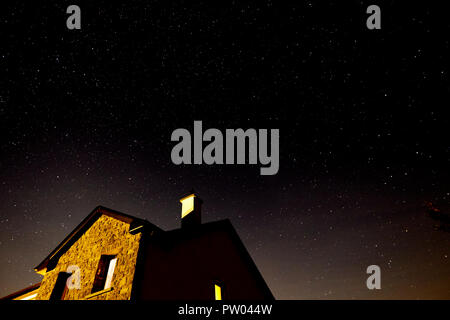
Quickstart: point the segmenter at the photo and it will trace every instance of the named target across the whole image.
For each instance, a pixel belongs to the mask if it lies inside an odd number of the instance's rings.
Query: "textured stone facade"
[[[45,274],[36,300],[44,300],[49,299],[56,282],[57,277],[59,272],[65,272],[70,265],[77,265],[81,271],[81,289],[70,289],[65,296],[65,300],[81,300],[87,297],[92,300],[128,300],[130,298],[141,234],[140,233],[133,235],[129,233],[129,224],[106,215],[102,215],[60,258],[56,267]],[[90,297],[97,269],[101,255],[116,255],[117,261],[112,281],[112,290]]]

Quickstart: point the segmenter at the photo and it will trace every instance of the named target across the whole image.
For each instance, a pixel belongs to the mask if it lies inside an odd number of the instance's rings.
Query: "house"
[[[201,212],[202,200],[192,193],[181,199],[181,228],[169,231],[165,231],[145,220],[99,206],[92,211],[44,260],[35,267],[35,271],[44,277],[40,283],[4,297],[4,299],[27,300],[226,300],[242,300],[275,299],[229,220],[201,223]]]

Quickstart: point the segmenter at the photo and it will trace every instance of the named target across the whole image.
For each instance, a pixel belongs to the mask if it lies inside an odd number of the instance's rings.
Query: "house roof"
[[[44,260],[35,267],[35,271],[39,272],[45,269],[52,269],[56,264],[60,256],[68,250],[71,246],[74,243],[83,235],[86,230],[90,228],[95,221],[103,215],[109,216],[128,223],[130,224],[129,232],[134,234],[140,232],[143,228],[154,231],[162,231],[161,229],[146,220],[135,217],[115,210],[100,206],[98,206],[50,253]]]
[[[268,286],[258,269],[256,265],[229,219],[226,219],[217,221],[199,224],[198,226],[187,228],[180,228],[159,233],[156,237],[161,239],[160,243],[164,246],[166,245],[171,246],[175,246],[179,243],[182,242],[191,237],[197,237],[211,233],[222,231],[229,235],[232,242],[235,246],[238,253],[249,268],[262,291],[266,294],[266,299],[275,299]]]

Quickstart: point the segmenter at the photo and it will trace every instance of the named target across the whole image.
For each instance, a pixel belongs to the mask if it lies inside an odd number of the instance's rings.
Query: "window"
[[[111,287],[112,280],[117,259],[114,255],[102,255],[100,259],[95,278],[93,288],[91,293],[97,292]]]
[[[50,300],[64,300],[65,295],[68,291],[67,283],[67,279],[71,276],[71,273],[64,272],[60,272],[58,275],[55,285],[50,297]]]
[[[220,285],[216,283],[214,286],[215,294],[215,300],[222,300],[222,289],[221,285]]]

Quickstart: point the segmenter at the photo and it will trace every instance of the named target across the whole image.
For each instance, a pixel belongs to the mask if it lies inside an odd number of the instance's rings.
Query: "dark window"
[[[71,273],[61,272],[58,275],[55,285],[50,297],[50,300],[64,300],[65,295],[68,291],[67,283],[67,279],[71,276]]]
[[[100,259],[96,273],[94,282],[93,287],[91,293],[93,293],[99,291],[104,290],[108,275],[108,271],[110,270],[110,272],[114,272],[115,261],[115,256],[113,255],[102,255]],[[110,268],[111,261],[113,261],[112,268]],[[112,277],[112,274],[109,276]]]

